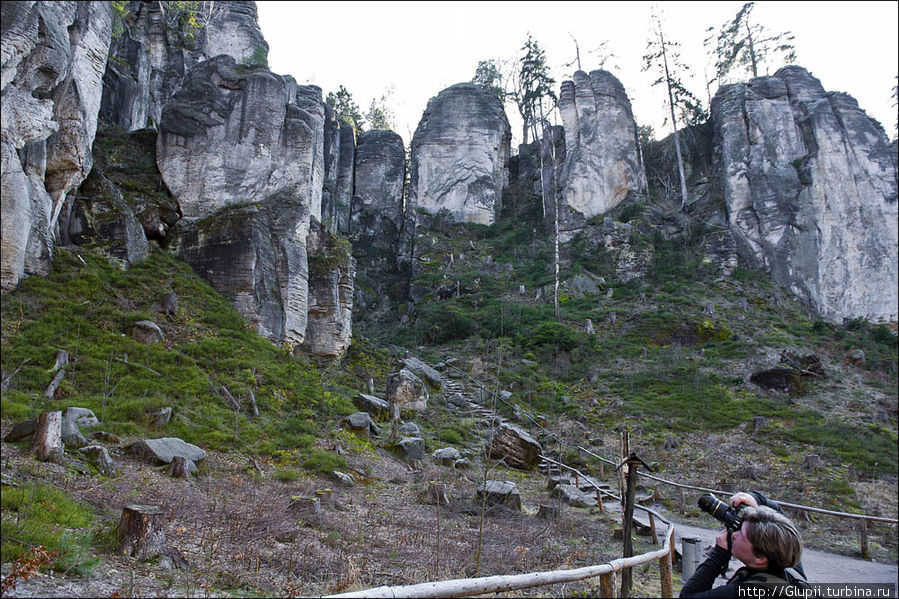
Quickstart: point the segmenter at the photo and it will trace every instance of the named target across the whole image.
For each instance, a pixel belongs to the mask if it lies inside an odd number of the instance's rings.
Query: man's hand
[[[751,494],[740,492],[735,494],[731,497],[730,504],[732,507],[736,508],[742,505],[747,505],[753,507],[758,507],[758,502]]]
[[[716,537],[716,545],[726,550],[729,550],[727,536],[728,538],[728,530],[724,528]]]

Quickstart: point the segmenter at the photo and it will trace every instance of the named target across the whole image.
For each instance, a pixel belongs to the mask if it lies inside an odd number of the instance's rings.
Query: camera
[[[741,529],[743,521],[741,514],[743,508],[734,508],[719,500],[710,494],[706,494],[699,497],[698,504],[701,509],[723,523],[726,528],[733,533]]]

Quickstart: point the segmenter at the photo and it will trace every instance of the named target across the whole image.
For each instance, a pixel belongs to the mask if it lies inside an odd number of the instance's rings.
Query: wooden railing
[[[623,570],[658,560],[660,573],[660,597],[673,597],[672,574],[674,527],[669,526],[662,549],[627,558],[619,558],[603,564],[574,569],[549,571],[514,575],[499,575],[476,578],[458,579],[422,583],[404,586],[385,586],[328,596],[332,598],[368,598],[401,597],[405,598],[420,597],[436,598],[461,597],[523,589],[552,584],[573,582],[600,576],[600,597],[615,597],[615,574]]]

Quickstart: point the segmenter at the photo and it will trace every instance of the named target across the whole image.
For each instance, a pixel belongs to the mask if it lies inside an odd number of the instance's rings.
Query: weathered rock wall
[[[313,221],[307,237],[306,246],[309,253],[309,286],[307,331],[302,347],[303,351],[311,354],[328,357],[339,357],[349,347],[352,335],[352,322],[355,264],[349,243],[341,240],[331,233],[320,223]]]
[[[722,179],[729,220],[741,257],[751,265],[767,268],[774,280],[788,287],[822,316],[833,321],[859,317],[875,320],[895,320],[899,314],[897,256],[899,217],[897,210],[897,162],[884,131],[847,94],[826,92],[818,81],[802,68],[789,65],[774,75],[720,88],[711,105],[722,164]]]
[[[0,159],[2,163],[0,251],[0,289],[9,290],[28,274],[48,274],[53,251],[56,222],[67,194],[76,189],[89,173],[92,165],[91,145],[95,136],[102,91],[101,83],[111,36],[112,7],[107,3],[65,2],[4,2],[2,24],[2,59]]]
[[[559,98],[559,108],[563,121],[565,140],[565,155],[559,179],[566,214],[561,217],[563,229],[576,229],[583,221],[607,212],[619,204],[632,192],[641,191],[647,187],[638,147],[637,130],[630,103],[622,84],[609,71],[595,70],[588,74],[577,70],[572,81],[562,82]]]
[[[449,211],[457,222],[492,224],[501,208],[503,188],[508,184],[508,167],[511,138],[511,130],[500,100],[482,87],[469,83],[460,83],[447,88],[430,100],[413,137],[409,196],[411,205],[433,214],[445,209]]]
[[[183,26],[171,8],[166,13],[157,1],[133,0],[126,5],[122,16],[117,17],[116,30],[104,79],[102,118],[130,130],[158,126],[164,107],[189,69],[206,59],[222,54],[230,56],[239,64],[265,66],[268,47],[258,27],[255,3],[246,1],[203,3],[195,17],[198,27]],[[211,5],[212,11],[201,9]]]

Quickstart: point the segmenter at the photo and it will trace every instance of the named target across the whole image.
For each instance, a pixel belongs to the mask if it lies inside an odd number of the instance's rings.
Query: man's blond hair
[[[800,533],[790,519],[773,509],[765,506],[760,506],[756,508],[748,507],[743,509],[741,514],[744,520],[743,529],[745,535],[752,545],[757,556],[768,558],[769,566],[783,568],[794,567],[800,562],[802,551],[802,543]]]

